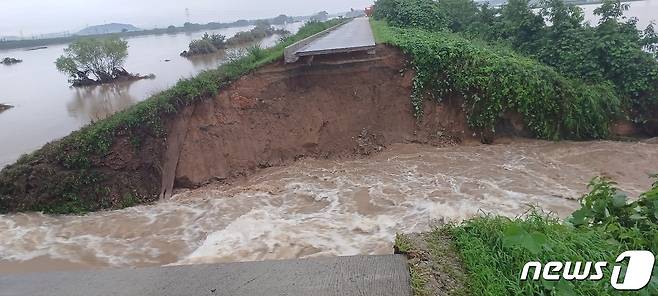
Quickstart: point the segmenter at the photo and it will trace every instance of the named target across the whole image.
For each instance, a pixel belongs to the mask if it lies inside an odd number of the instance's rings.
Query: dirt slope
[[[301,157],[336,157],[371,153],[391,143],[406,142],[460,142],[465,128],[465,119],[459,109],[428,104],[425,120],[419,125],[412,115],[409,98],[413,73],[403,70],[406,62],[400,52],[390,48],[380,47],[376,56],[356,55],[316,58],[311,66],[304,64],[286,65],[278,64],[266,66],[253,74],[242,78],[215,98],[193,106],[193,111],[182,148],[176,173],[176,185],[181,186],[195,186],[216,179],[224,179],[247,174],[256,168],[282,165]]]

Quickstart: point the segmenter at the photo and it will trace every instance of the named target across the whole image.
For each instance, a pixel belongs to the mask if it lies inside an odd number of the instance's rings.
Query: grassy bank
[[[175,86],[110,117],[87,126],[62,139],[46,145],[33,153],[23,156],[15,163],[0,171],[0,213],[19,211],[42,211],[48,213],[80,213],[109,208],[117,208],[154,199],[143,192],[135,193],[135,188],[116,189],[106,182],[110,176],[106,175],[102,167],[103,157],[109,153],[118,136],[128,136],[132,145],[137,151],[145,137],[166,138],[165,120],[172,117],[186,106],[202,100],[211,98],[237,78],[261,66],[281,59],[285,47],[293,43],[337,24],[341,19],[325,22],[311,22],[302,27],[296,35],[286,38],[272,48],[264,49],[257,47],[251,48],[246,56],[232,60],[217,69],[203,72],[193,78],[181,80]],[[154,163],[152,170],[157,170]]]
[[[399,235],[396,244],[398,250],[410,256],[412,281],[416,295],[617,295],[621,292],[611,289],[610,275],[617,256],[626,250],[648,250],[658,254],[658,182],[634,202],[629,202],[624,194],[615,188],[614,183],[601,179],[595,179],[590,185],[591,192],[581,199],[582,208],[573,213],[565,222],[548,214],[533,212],[513,219],[491,215],[478,217],[459,224],[444,226],[423,235],[420,240],[408,235]],[[586,280],[574,281],[519,280],[524,265],[531,261],[537,261],[543,264],[553,261],[568,262],[604,261],[609,263],[604,271],[605,277],[599,281]],[[654,268],[653,279],[646,288],[627,294],[632,295],[656,295],[658,291],[658,268]],[[437,282],[437,276],[441,282],[452,282],[452,285],[438,285],[439,289],[427,283]],[[438,269],[450,262],[450,272]],[[458,263],[451,259],[451,252],[458,254]]]

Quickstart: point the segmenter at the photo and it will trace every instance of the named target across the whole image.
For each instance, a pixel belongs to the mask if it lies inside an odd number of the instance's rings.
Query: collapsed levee
[[[380,45],[375,56],[357,53],[319,57],[311,65],[302,63],[287,65],[278,60],[234,81],[215,96],[182,104],[179,111],[163,116],[161,126],[164,136],[141,124],[119,131],[110,139],[98,137],[108,149],[105,153],[77,159],[80,153],[70,138],[65,146],[61,141],[48,144],[37,153],[26,156],[0,173],[0,212],[41,211],[52,213],[80,213],[102,209],[111,209],[151,202],[171,194],[173,187],[194,187],[216,180],[228,180],[247,175],[259,168],[282,165],[303,157],[341,157],[374,153],[391,143],[414,142],[437,144],[456,143],[471,136],[459,101],[446,100],[441,104],[428,103],[423,121],[414,118],[409,99],[414,72],[407,70],[407,62],[400,50]],[[71,169],[64,164],[83,162],[82,169]]]
[[[316,57],[312,65],[298,64],[290,65],[272,64],[244,77],[213,99],[195,104],[176,172],[177,186],[193,187],[218,179],[228,179],[245,175],[258,168],[282,165],[303,157],[337,157],[368,153],[381,149],[390,143],[411,142],[459,142],[463,137],[465,119],[458,107],[436,106],[428,107],[428,114],[421,123],[412,114],[409,99],[413,73],[405,70],[405,59],[397,49],[380,47],[376,56],[351,54]]]

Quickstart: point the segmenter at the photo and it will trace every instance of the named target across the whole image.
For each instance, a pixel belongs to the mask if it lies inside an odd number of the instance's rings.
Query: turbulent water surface
[[[392,242],[396,232],[425,231],[436,221],[447,220],[457,221],[476,215],[481,211],[513,216],[522,214],[535,204],[564,218],[578,206],[577,198],[586,191],[586,184],[593,176],[604,175],[614,178],[624,190],[635,196],[650,186],[649,174],[658,172],[658,147],[655,140],[635,143],[607,142],[566,142],[556,143],[530,140],[490,146],[458,146],[441,148],[411,144],[396,145],[375,156],[354,160],[302,160],[288,167],[266,169],[239,184],[228,186],[210,186],[177,194],[172,200],[118,211],[95,213],[83,217],[24,214],[0,216],[0,272],[12,272],[114,267],[128,267],[297,258],[319,256],[392,253]]]

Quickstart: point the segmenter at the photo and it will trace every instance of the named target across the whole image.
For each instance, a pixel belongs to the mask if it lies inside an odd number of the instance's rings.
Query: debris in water
[[[14,107],[10,105],[2,104],[0,102],[0,113],[9,109],[13,108]]]
[[[22,60],[14,58],[8,57],[3,58],[5,59],[0,60],[0,64],[9,65],[11,65],[23,62]]]

